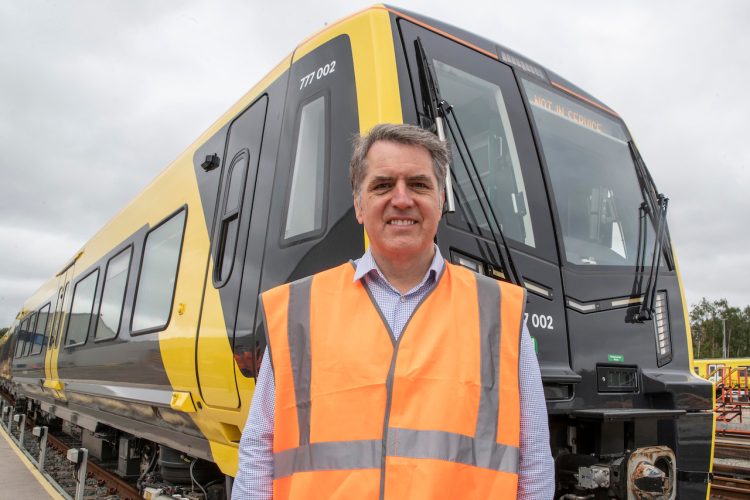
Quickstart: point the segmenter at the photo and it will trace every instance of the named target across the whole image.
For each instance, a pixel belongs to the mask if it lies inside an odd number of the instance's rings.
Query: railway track
[[[80,448],[80,442],[63,433],[47,433],[45,466],[42,473],[52,486],[66,498],[75,498],[76,494],[77,481],[75,477],[75,467],[65,458],[69,448]],[[86,464],[86,473],[84,498],[88,499],[103,498],[110,500],[138,500],[142,499],[136,487],[103,467],[90,458]],[[14,440],[16,445],[35,465],[40,454],[39,439],[31,434],[35,424],[27,419],[24,426],[23,441],[23,446],[19,446],[20,432],[16,424],[9,430],[6,422],[2,422],[4,430],[9,433]]]
[[[743,499],[745,500],[750,499],[750,480],[730,477],[719,476],[715,474],[711,484],[711,499],[721,499],[726,500]]]
[[[107,495],[112,496],[116,495],[121,500],[138,500],[142,499],[135,487],[91,460],[87,461],[87,477],[95,480],[97,484],[97,489],[104,489]],[[71,446],[57,436],[49,434],[47,444],[57,450],[64,456]]]
[[[750,467],[715,463],[713,469],[714,474],[711,489],[711,498],[731,500],[736,499],[750,499]],[[714,454],[716,458],[742,459],[747,460],[750,456],[750,432],[725,430],[717,432]]]
[[[743,431],[722,431],[717,432],[714,455],[716,458],[747,459],[750,457],[750,433]]]

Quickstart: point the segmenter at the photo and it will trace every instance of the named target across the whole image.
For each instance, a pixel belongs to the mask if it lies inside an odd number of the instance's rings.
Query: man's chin
[[[388,245],[381,247],[378,251],[373,248],[382,258],[396,260],[404,260],[417,259],[421,257],[432,256],[433,252],[433,245],[431,244],[426,246],[421,243],[404,240],[400,241],[390,241]]]

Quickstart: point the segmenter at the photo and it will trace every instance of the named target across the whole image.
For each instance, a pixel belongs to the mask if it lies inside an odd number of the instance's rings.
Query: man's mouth
[[[406,226],[416,224],[416,221],[408,219],[393,219],[389,221],[388,222],[389,225]]]

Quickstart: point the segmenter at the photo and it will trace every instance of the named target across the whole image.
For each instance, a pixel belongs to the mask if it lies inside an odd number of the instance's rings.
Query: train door
[[[197,371],[202,398],[208,405],[226,408],[237,408],[239,404],[232,350],[232,346],[237,328],[237,318],[249,230],[251,225],[254,195],[268,101],[267,96],[262,96],[232,122],[227,132],[213,224],[211,250],[204,303],[197,343]],[[211,303],[211,297],[220,298],[220,304]]]
[[[74,273],[75,264],[71,264],[63,271],[58,276],[58,290],[57,295],[54,301],[54,312],[51,321],[45,358],[45,388],[51,391],[53,395],[57,396],[60,389],[57,361],[61,342],[60,339],[64,331],[64,325],[66,318],[65,311],[67,311],[70,303],[70,296],[72,292],[70,288],[70,283]]]
[[[456,210],[443,216],[437,236],[437,242],[443,256],[454,263],[499,279],[509,279],[513,270],[504,268],[502,255],[508,252],[529,293],[525,318],[541,363],[547,399],[566,399],[572,396],[572,384],[581,378],[571,370],[559,263],[549,204],[540,166],[520,91],[511,68],[497,60],[404,20],[400,20],[413,93],[417,102],[417,112],[421,121],[429,115],[426,80],[434,79],[440,99],[453,107],[444,128],[453,155],[451,178]]]

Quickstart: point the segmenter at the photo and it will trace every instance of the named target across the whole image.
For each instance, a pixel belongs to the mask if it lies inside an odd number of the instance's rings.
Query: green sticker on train
[[[611,362],[624,362],[624,355],[618,354],[608,354],[608,361]]]
[[[537,341],[535,337],[531,336],[531,338],[533,345],[535,354],[539,355],[538,354],[538,345]]]

